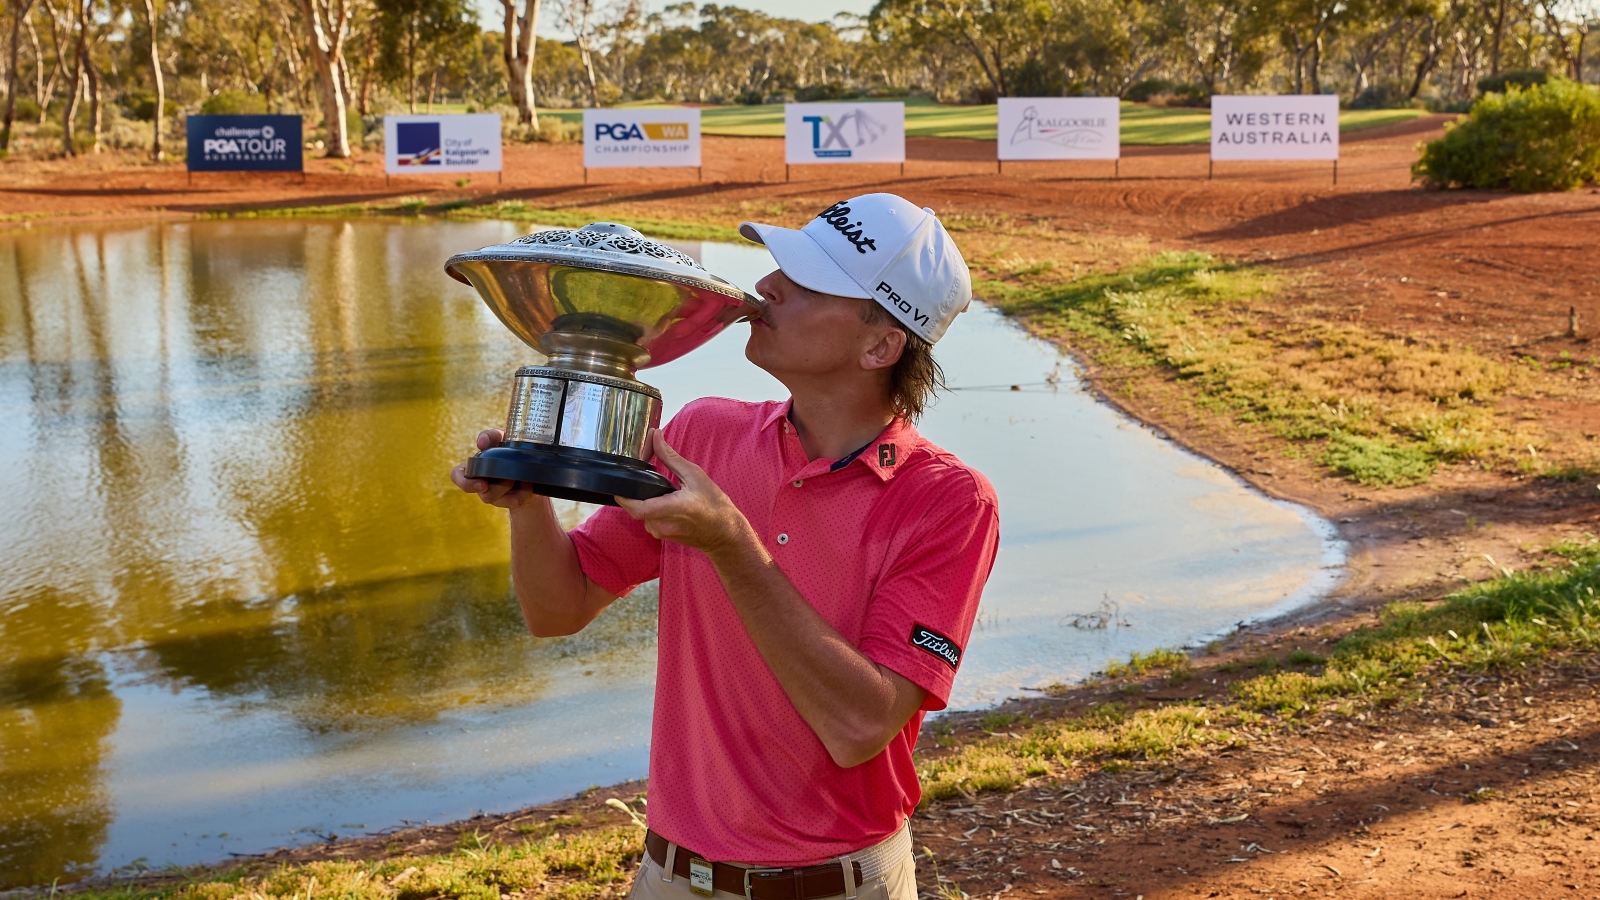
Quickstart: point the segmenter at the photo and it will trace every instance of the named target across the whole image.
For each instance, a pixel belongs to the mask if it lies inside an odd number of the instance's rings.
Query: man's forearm
[[[802,718],[807,722],[840,766],[851,767],[876,756],[921,704],[923,693],[908,681],[878,666],[852,645],[803,598],[751,531],[739,540],[709,555],[750,637]]]
[[[512,580],[517,598],[530,632],[541,637],[574,634],[590,622],[615,598],[584,575],[572,539],[561,526],[547,498],[535,497],[520,507],[510,511]]]

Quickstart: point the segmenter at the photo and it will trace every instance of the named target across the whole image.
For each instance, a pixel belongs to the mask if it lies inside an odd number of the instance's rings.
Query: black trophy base
[[[675,491],[671,482],[645,463],[591,451],[568,448],[555,449],[523,442],[508,442],[481,452],[468,461],[466,473],[469,478],[516,481],[528,484],[535,493],[556,498],[606,505],[616,505],[614,496],[644,500]]]

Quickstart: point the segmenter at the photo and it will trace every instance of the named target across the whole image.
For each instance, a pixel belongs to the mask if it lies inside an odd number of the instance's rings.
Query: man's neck
[[[790,419],[795,424],[802,448],[809,460],[842,458],[856,451],[880,435],[894,419],[893,409],[882,395],[881,388],[865,392],[855,390],[816,390],[792,389],[793,397]]]

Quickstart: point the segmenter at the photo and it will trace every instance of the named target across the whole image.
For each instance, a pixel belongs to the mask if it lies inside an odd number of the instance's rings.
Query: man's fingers
[[[503,442],[503,432],[498,429],[486,429],[478,434],[476,440],[476,445],[479,450],[482,451],[498,445]]]
[[[685,458],[669,445],[660,431],[656,430],[653,434],[655,451],[656,455],[671,472],[679,477],[680,481],[703,474],[701,468]]]

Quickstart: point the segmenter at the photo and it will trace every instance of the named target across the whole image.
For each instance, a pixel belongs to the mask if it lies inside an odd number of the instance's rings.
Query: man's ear
[[[889,368],[897,363],[906,347],[906,335],[899,327],[884,327],[875,342],[866,349],[861,358],[862,369],[871,370]]]

